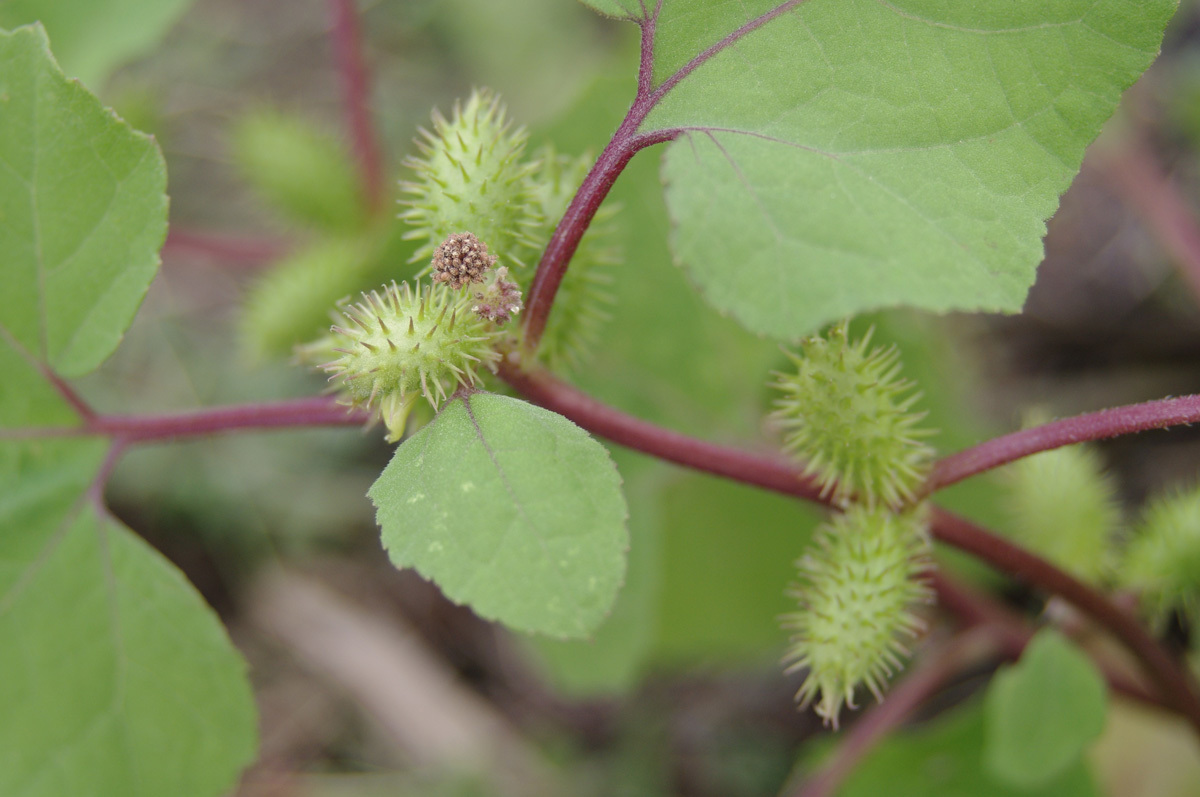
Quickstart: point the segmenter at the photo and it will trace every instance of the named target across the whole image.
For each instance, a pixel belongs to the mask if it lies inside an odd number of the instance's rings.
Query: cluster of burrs
[[[787,655],[788,671],[808,671],[796,697],[803,706],[816,700],[816,712],[836,728],[842,705],[854,706],[854,691],[864,685],[879,699],[887,680],[908,653],[906,639],[914,637],[925,627],[913,608],[932,599],[925,577],[930,567],[926,511],[912,505],[932,460],[933,451],[922,439],[932,433],[918,426],[925,414],[911,411],[919,396],[900,374],[899,355],[894,348],[870,348],[870,332],[858,341],[851,341],[846,323],[802,341],[800,353],[786,352],[796,370],[778,376],[774,386],[783,393],[773,416],[783,429],[786,448],[841,511],[816,530],[810,550],[797,562],[799,583],[788,592],[798,603],[798,610],[783,617],[783,627],[792,632]]]

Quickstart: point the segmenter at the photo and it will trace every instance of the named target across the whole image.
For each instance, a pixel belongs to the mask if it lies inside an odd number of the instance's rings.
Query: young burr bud
[[[843,507],[853,499],[870,507],[881,505],[898,508],[912,501],[932,462],[933,449],[922,440],[933,432],[919,426],[926,413],[911,410],[920,396],[913,383],[900,377],[899,353],[893,348],[870,348],[870,332],[859,341],[850,341],[846,322],[833,326],[826,335],[815,335],[802,342],[800,354],[785,352],[795,365],[795,372],[778,374],[774,387],[783,393],[772,415],[783,429],[786,448],[822,486],[824,494]]]
[[[413,287],[393,284],[364,295],[364,301],[343,308],[343,317],[327,339],[311,346],[312,350],[341,355],[321,366],[338,388],[343,403],[375,412],[387,425],[389,443],[401,439],[408,415],[422,395],[435,410],[456,388],[476,386],[481,368],[494,369],[500,355],[493,348],[497,333],[470,310],[469,297],[455,294],[440,285]]]

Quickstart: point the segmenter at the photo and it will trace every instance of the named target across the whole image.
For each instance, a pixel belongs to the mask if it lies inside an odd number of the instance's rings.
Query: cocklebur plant
[[[1049,447],[1200,419],[1194,396],[1046,425],[1033,445],[1018,433],[930,463],[910,425],[891,423],[906,445],[882,444],[900,477],[828,448],[813,490],[800,465],[712,439],[742,439],[724,422],[758,396],[732,375],[744,361],[772,356],[738,343],[719,350],[677,319],[663,285],[639,278],[669,261],[641,239],[631,247],[636,264],[612,269],[622,302],[604,354],[622,353],[584,380],[638,383],[600,399],[547,373],[542,354],[597,210],[661,148],[668,210],[642,213],[707,301],[754,331],[793,341],[832,321],[883,307],[1017,311],[1040,258],[1043,225],[1117,98],[1155,56],[1173,2],[923,3],[920,14],[878,3],[712,4],[591,0],[589,4],[642,29],[636,91],[619,96],[608,141],[585,142],[600,153],[556,222],[535,206],[537,165],[485,100],[442,125],[460,131],[439,154],[433,131],[419,168],[449,169],[408,195],[426,268],[447,236],[474,233],[498,260],[483,283],[408,286],[413,306],[466,307],[490,332],[470,353],[476,376],[490,371],[536,405],[482,391],[441,362],[400,370],[374,359],[355,377],[372,391],[345,398],[393,415],[426,391],[441,403],[437,417],[403,441],[370,492],[389,557],[437,582],[450,598],[520,631],[589,641],[586,667],[616,646],[630,673],[651,665],[658,634],[687,634],[665,614],[681,611],[680,584],[725,598],[718,576],[757,551],[765,530],[736,511],[712,566],[678,556],[710,540],[701,521],[655,550],[655,519],[676,516],[658,473],[635,486],[639,564],[614,611],[629,542],[622,486],[640,480],[636,464],[618,476],[606,452],[584,429],[661,459],[788,495],[839,505],[796,590],[813,607],[852,593],[859,607],[826,647],[821,616],[798,613],[792,663],[809,659],[805,691],[831,720],[859,682],[877,687],[916,627],[910,607],[924,599],[921,533],[963,549],[1039,590],[1064,596],[1125,645],[1147,677],[1124,692],[1200,724],[1196,690],[1169,652],[1109,599],[1042,558],[939,508],[909,506],[960,480]],[[105,360],[120,340],[154,271],[165,227],[165,171],[152,142],[128,129],[56,68],[39,33],[27,30],[0,36],[4,279],[0,294],[1,444],[0,499],[0,740],[5,751],[0,793],[38,794],[89,782],[99,794],[220,795],[253,752],[253,712],[238,658],[212,615],[172,567],[102,509],[103,486],[123,451],[138,444],[243,429],[362,424],[368,417],[320,397],[147,416],[98,414],[68,384]],[[1073,672],[1110,672],[1104,647],[1087,655],[1032,657],[1009,705],[1029,705],[1038,684],[1070,685]],[[706,373],[729,382],[736,401],[712,406],[671,366],[710,355]],[[364,358],[389,347],[391,323],[360,329],[337,346]],[[1041,751],[1035,733],[1009,735],[1001,768]],[[780,579],[728,579],[743,594],[779,593]],[[1007,656],[1028,626],[1025,617],[998,634]],[[728,600],[702,619],[705,633],[739,609]],[[886,388],[848,408],[869,421],[877,408]],[[980,734],[961,733],[970,749],[953,762],[979,761]],[[511,146],[488,149],[470,136],[487,128]],[[799,364],[784,397],[801,416]],[[855,375],[889,375],[865,353]],[[807,531],[787,512],[789,545]],[[1075,743],[1066,762],[1088,783]],[[646,304],[631,319],[628,297],[639,290]],[[900,389],[891,394],[903,417],[913,413]],[[886,558],[905,578],[871,570]],[[414,373],[426,375],[425,385],[399,389]],[[362,70],[346,69],[350,96]],[[875,732],[898,720],[876,713]],[[676,418],[706,439],[679,434]],[[496,186],[516,202],[494,204]],[[3,16],[37,3],[0,6]]]
[[[816,531],[812,549],[797,562],[801,581],[787,592],[799,605],[799,609],[780,618],[783,628],[793,633],[785,658],[788,672],[801,671],[805,678],[795,698],[805,707],[816,699],[816,713],[837,729],[841,707],[855,708],[854,691],[864,686],[881,702],[888,679],[902,667],[902,658],[911,655],[907,644],[925,629],[925,622],[916,614],[920,604],[932,602],[933,593],[923,579],[931,568],[928,523],[921,508],[905,512],[854,505],[833,517]]]
[[[933,449],[922,440],[933,433],[919,425],[926,414],[912,409],[921,397],[914,384],[902,378],[898,350],[894,347],[871,347],[872,330],[856,341],[850,341],[848,321],[832,326],[826,334],[808,337],[800,344],[800,354],[784,351],[795,366],[794,372],[778,373],[773,387],[784,395],[775,401],[773,417],[783,430],[786,450],[797,457],[829,498],[840,505],[855,499],[869,507],[880,505],[897,508],[911,501],[932,463]]]
[[[1178,611],[1194,629],[1200,628],[1200,489],[1193,486],[1156,497],[1148,504],[1121,555],[1120,577],[1122,585],[1140,595],[1142,609],[1158,624],[1164,624],[1172,611]]]
[[[930,567],[926,508],[909,506],[929,469],[933,451],[922,439],[933,433],[919,425],[926,414],[912,411],[920,396],[911,382],[902,378],[897,347],[871,347],[872,329],[859,340],[851,340],[847,321],[802,341],[799,354],[784,350],[797,370],[778,374],[772,387],[783,393],[771,418],[783,429],[786,450],[818,485],[821,494],[843,510],[816,531],[811,551],[797,562],[802,583],[788,591],[800,608],[782,618],[783,627],[794,632],[787,655],[788,671],[807,671],[796,697],[805,706],[817,699],[816,712],[836,728],[842,705],[854,708],[854,691],[864,685],[880,701],[887,681],[908,654],[903,638],[915,636],[924,626],[913,612],[915,604],[932,596],[923,579]]]
[[[425,262],[448,236],[468,230],[496,253],[503,253],[504,264],[522,267],[537,253],[533,233],[543,221],[533,194],[530,179],[538,164],[522,160],[528,136],[523,127],[513,127],[499,98],[487,89],[474,90],[465,102],[456,102],[449,120],[435,110],[432,119],[432,130],[423,130],[416,142],[419,152],[405,161],[414,178],[401,184],[405,209],[400,217],[412,227],[407,237],[422,242],[413,256],[413,262]]]
[[[370,411],[383,420],[389,442],[397,442],[403,436],[409,415],[419,397],[424,397],[435,411],[455,389],[476,387],[482,369],[493,370],[501,355],[496,348],[497,333],[490,322],[473,311],[473,297],[439,282],[423,286],[419,280],[416,285],[392,283],[381,290],[364,294],[361,302],[342,307],[342,323],[333,327],[330,336],[302,350],[307,359],[318,358],[330,352],[338,356],[318,366],[329,374],[345,405]]]

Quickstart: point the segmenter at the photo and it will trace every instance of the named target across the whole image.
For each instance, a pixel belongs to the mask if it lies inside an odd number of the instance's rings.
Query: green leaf
[[[243,664],[212,611],[172,565],[113,519],[96,510],[87,491],[105,454],[106,440],[0,440],[0,794],[51,797],[62,795],[215,797],[226,790],[255,753],[256,715]],[[47,386],[28,359],[0,340],[0,429],[26,425],[66,425],[75,420],[73,410]]]
[[[91,371],[112,353],[128,326],[159,264],[158,253],[166,231],[165,166],[154,142],[117,119],[77,82],[67,80],[51,58],[43,30],[35,26],[0,34],[0,222],[0,251],[4,251],[4,289],[0,296],[0,335],[7,343],[69,378]]]
[[[889,735],[864,759],[858,763],[838,793],[838,797],[1020,797],[1098,797],[1099,793],[1084,762],[1078,759],[1065,771],[1044,786],[1028,789],[1016,788],[992,777],[983,764],[984,718],[979,701],[945,714],[917,728]],[[810,754],[805,764],[810,764],[816,756]]]
[[[357,175],[348,153],[338,142],[299,118],[272,111],[260,111],[242,118],[234,130],[232,141],[235,162],[240,172],[267,201],[295,222],[306,227],[313,226],[334,232],[352,232],[362,227],[367,218],[367,211],[359,188]]]
[[[710,302],[756,332],[782,337],[802,336],[825,322],[879,307],[905,305],[932,310],[1019,311],[1042,254],[1044,223],[1080,165],[1085,148],[1115,108],[1120,95],[1153,60],[1176,0],[1062,0],[1016,3],[963,3],[952,0],[814,0],[796,5],[707,59],[668,92],[641,130],[680,130],[680,137],[669,148],[663,173],[673,226],[672,249]],[[706,0],[665,0],[656,30],[654,76],[658,86],[705,48],[779,4],[762,0],[713,4]]]
[[[1043,630],[1029,643],[1018,664],[1000,671],[990,685],[985,700],[987,739],[984,757],[989,770],[999,778],[1015,786],[1026,788],[1045,785],[1077,761],[1083,750],[1103,732],[1107,707],[1105,683],[1089,659],[1054,630]]]
[[[96,445],[91,443],[57,470],[31,469],[17,478],[38,489],[38,498],[0,508],[0,559],[5,562],[0,584],[0,793],[29,797],[79,795],[214,797],[228,789],[255,752],[256,716],[243,661],[230,644],[222,625],[180,572],[121,525],[70,499],[90,478],[96,464]]]
[[[245,668],[213,612],[173,566],[100,509],[91,489],[108,443],[84,439],[0,440],[0,794],[53,797],[60,795],[213,797],[227,790],[255,750],[256,720]],[[119,342],[157,266],[157,250],[165,231],[165,172],[155,144],[112,116],[78,83],[66,80],[50,58],[43,32],[37,27],[0,35],[0,243],[6,253],[0,269],[0,429],[76,424],[78,415],[44,376],[47,369],[74,376],[96,367]]]
[[[498,620],[517,630],[575,639],[589,635],[610,611],[622,581],[627,547],[626,508],[618,475],[604,448],[578,427],[554,413],[502,395],[476,394],[448,402],[435,420],[406,441],[369,491],[390,557],[398,567],[411,567],[438,584],[449,599],[470,605],[481,617]]]
[[[143,53],[152,47],[190,4],[191,0],[5,0],[0,6],[0,27],[10,28],[38,21],[45,26],[54,42],[56,54],[66,73],[79,79],[94,90],[99,90],[114,67]]]

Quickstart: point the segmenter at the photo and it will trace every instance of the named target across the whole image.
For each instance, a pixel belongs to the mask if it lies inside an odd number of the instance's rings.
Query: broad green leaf
[[[190,4],[192,0],[1,0],[0,5],[0,27],[10,28],[39,21],[46,27],[53,41],[56,54],[66,73],[98,91],[114,68],[150,49]]]
[[[214,614],[176,569],[102,510],[90,491],[106,449],[105,440],[0,439],[0,793],[36,797],[108,795],[214,797],[228,789],[255,751],[255,710],[242,663]],[[0,430],[34,426],[68,426],[79,420],[42,374],[45,369],[76,376],[97,366],[116,347],[157,267],[156,251],[165,231],[164,170],[156,146],[105,111],[79,84],[65,79],[51,60],[41,28],[0,34],[0,240],[7,254],[0,269]]]
[[[243,661],[232,647],[219,620],[179,572],[126,528],[81,502],[80,494],[98,463],[96,443],[67,443],[56,446],[57,467],[49,468],[40,455],[18,455],[17,473],[6,467],[0,494],[15,501],[0,499],[0,649],[0,793],[36,797],[128,795],[132,797],[215,797],[227,790],[255,753],[256,717]],[[12,466],[13,445],[6,444],[5,465]],[[61,454],[66,447],[75,447],[74,457]]]
[[[1029,789],[1017,788],[996,779],[989,773],[982,759],[984,744],[984,717],[979,702],[945,714],[921,726],[889,735],[864,759],[858,763],[838,793],[838,797],[1016,797],[1098,797],[1099,793],[1084,762],[1077,760],[1065,771],[1045,785]],[[802,765],[807,770],[812,771],[816,756],[810,754]]]
[[[154,141],[123,124],[80,84],[66,79],[49,54],[45,34],[37,26],[0,34],[0,251],[5,252],[0,310],[0,339],[68,378],[93,370],[113,351],[128,326],[159,264],[158,253],[166,231],[165,167]]]
[[[1018,663],[999,672],[989,687],[985,700],[986,734],[985,762],[990,771],[1004,781],[1020,787],[1043,786],[1076,762],[1085,748],[1099,736],[1104,728],[1107,707],[1105,683],[1089,659],[1055,631],[1045,629],[1030,642]]]
[[[255,753],[256,714],[242,663],[213,612],[173,566],[115,521],[95,508],[93,498],[85,495],[104,456],[106,441],[49,439],[17,441],[0,439],[0,794],[33,797],[129,795],[133,797],[215,797],[226,790]],[[30,361],[0,341],[0,369],[10,377],[0,383],[0,429],[26,425],[66,425],[75,421],[74,412],[43,383]]]
[[[671,89],[642,125],[642,131],[679,130],[680,138],[670,145],[662,175],[674,227],[671,246],[709,302],[756,332],[782,337],[800,336],[831,320],[879,307],[905,305],[931,310],[1019,311],[1040,259],[1046,220],[1081,163],[1083,152],[1126,89],[1154,58],[1176,0],[1077,0],[965,3],[948,0],[813,0],[796,4],[706,60]],[[654,77],[658,86],[701,51],[780,4],[762,0],[716,3],[705,0],[664,0],[656,28]]]
[[[384,544],[397,567],[411,567],[438,584],[449,599],[470,605],[481,617],[500,621],[514,629],[562,638],[588,637],[610,611],[623,578],[628,538],[620,478],[602,445],[560,415],[511,398],[488,394],[475,394],[446,403],[437,418],[402,444],[368,494],[376,506]]]

